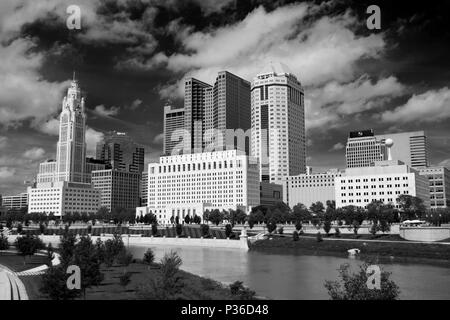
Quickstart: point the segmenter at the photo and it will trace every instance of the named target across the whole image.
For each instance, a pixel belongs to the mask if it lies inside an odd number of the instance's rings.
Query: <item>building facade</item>
[[[277,183],[282,183],[284,177],[306,173],[306,149],[304,103],[304,92],[301,84],[292,72],[284,65],[280,63],[271,63],[252,80],[251,87],[251,155],[259,158],[261,169],[261,180]]]
[[[324,173],[304,174],[286,177],[283,187],[283,201],[292,208],[299,203],[303,204],[308,207],[312,204],[320,201],[325,205],[328,200],[332,201],[336,200],[335,193],[335,178],[341,177],[343,173],[336,169],[332,169]]]
[[[392,139],[394,143],[391,149],[392,157],[401,161],[407,165],[414,168],[423,168],[428,166],[428,155],[427,138],[424,131],[416,131],[414,132],[408,132],[385,134],[376,136],[377,140],[383,145],[387,138]]]
[[[66,95],[63,99],[62,110],[60,117],[59,136],[56,161],[50,160],[40,164],[36,185],[28,188],[29,213],[38,212],[52,213],[58,216],[68,213],[80,212],[92,213],[98,211],[100,200],[98,191],[94,190],[88,180],[86,160],[86,145],[85,141],[86,125],[85,103],[78,82],[74,77]]]
[[[28,206],[28,193],[21,193],[21,194],[9,196],[5,196],[1,197],[0,206],[2,206],[8,209],[20,209],[24,208]]]
[[[61,182],[55,182],[44,184],[37,188],[28,188],[29,205],[28,212],[31,213],[44,213],[48,214],[52,213],[56,216],[63,216],[67,214],[72,214],[76,212],[82,214],[82,213],[93,214],[97,212],[100,207],[100,196],[99,191],[92,188],[90,184],[63,181]]]
[[[85,182],[85,170],[86,148],[85,138],[86,124],[85,101],[81,94],[81,90],[79,86],[78,81],[74,78],[62,103],[62,112],[60,116],[59,136],[59,140],[57,144],[57,165],[56,180],[61,181],[76,182],[80,183]]]
[[[96,159],[107,162],[113,170],[125,171],[129,172],[140,173],[144,172],[144,161],[145,149],[133,141],[131,137],[129,137],[127,133],[114,131],[109,133],[105,136],[104,141],[97,143],[96,155]]]
[[[205,120],[205,115],[207,95],[207,88],[209,96],[211,93],[212,86],[194,78],[187,78],[185,82],[184,109],[184,129],[189,135],[184,142],[185,144],[184,153],[193,153],[202,152],[204,146]]]
[[[346,149],[346,162],[347,168],[365,167],[369,167],[373,163],[377,161],[381,161],[387,159],[385,155],[385,148],[376,137],[373,130],[364,130],[362,131],[358,131],[350,132],[347,142]]]
[[[450,170],[445,167],[440,166],[436,167],[432,167],[424,168],[420,169],[420,174],[428,179],[429,183],[430,191],[430,203],[431,209],[446,208],[450,207]]]
[[[271,183],[267,181],[261,181],[260,184],[260,205],[272,206],[279,202],[283,201],[282,197],[283,195],[283,186],[279,184]]]
[[[184,148],[183,142],[184,135],[176,135],[175,131],[179,130],[184,128],[185,115],[184,108],[175,108],[167,104],[164,108],[164,130],[163,153],[165,155],[171,155],[175,147],[180,144],[180,149]],[[182,153],[182,150],[177,150],[178,154]]]
[[[227,71],[220,71],[217,76],[213,88],[208,88],[206,92],[205,129],[205,141],[204,146],[205,148],[210,144],[215,146],[215,150],[229,150],[236,149],[250,153],[250,135],[248,131],[247,142],[243,134],[241,137],[244,141],[235,141],[234,137],[237,130],[241,130],[244,133],[251,128],[251,105],[250,82],[239,77]]]
[[[140,197],[141,203],[140,201],[140,206],[143,207],[148,205],[148,172],[143,172],[142,174],[140,186]]]
[[[100,203],[102,207],[106,207],[110,211],[117,208],[130,209],[134,209],[140,205],[140,183],[141,175],[138,173],[110,169],[106,170],[98,170],[92,172],[92,184],[95,189],[99,191],[101,200]]]
[[[151,212],[157,215],[159,223],[170,223],[171,216],[179,216],[181,220],[187,215],[192,216],[197,215],[202,217],[205,210],[220,209],[218,210],[241,209],[247,211],[252,207],[258,205],[260,201],[259,184],[259,168],[257,159],[247,156],[243,152],[234,150],[161,157],[159,163],[151,163],[148,167],[148,207],[137,208],[136,215],[141,215]]]
[[[336,208],[348,206],[350,205],[367,208],[367,205],[375,201],[380,201],[386,204],[391,204],[398,209],[397,199],[401,195],[408,195],[415,196],[423,200],[426,208],[430,208],[430,196],[428,179],[420,175],[418,171],[406,165],[399,161],[377,161],[373,166],[357,168],[348,168],[342,176],[335,178],[335,186]]]

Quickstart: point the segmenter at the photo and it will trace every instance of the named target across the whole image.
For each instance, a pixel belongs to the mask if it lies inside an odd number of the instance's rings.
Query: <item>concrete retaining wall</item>
[[[186,238],[176,238],[154,237],[145,237],[122,235],[122,238],[125,245],[142,246],[167,245],[176,246],[193,246],[215,248],[231,248],[245,250],[249,250],[248,240],[247,236],[241,236],[239,240],[219,239]],[[40,237],[45,244],[52,243],[53,246],[58,245],[60,240],[60,236],[42,235]],[[112,235],[106,235],[104,236],[92,236],[91,238],[94,243],[99,238],[103,241],[105,241],[112,238]],[[18,236],[16,235],[10,235],[8,238],[9,242],[13,243]]]
[[[406,240],[417,241],[427,241],[429,242],[445,240],[450,238],[450,228],[434,227],[408,227],[402,228],[401,226],[400,231],[400,236]]]

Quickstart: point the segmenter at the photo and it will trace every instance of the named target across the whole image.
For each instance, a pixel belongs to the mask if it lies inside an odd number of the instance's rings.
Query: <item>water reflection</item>
[[[350,259],[328,256],[296,256],[260,253],[261,252],[246,252],[234,249],[224,249],[193,247],[153,246],[157,261],[167,252],[172,250],[177,251],[183,261],[182,269],[186,271],[226,283],[230,283],[238,280],[242,281],[259,295],[275,299],[329,299],[324,285],[324,281],[337,279],[340,264],[349,263],[355,272],[361,263],[358,257]],[[439,267],[419,264],[393,263],[388,261],[381,264],[386,271],[392,272],[392,278],[399,286],[401,290],[400,299],[450,299],[450,268]],[[134,247],[129,247],[136,258],[142,258],[147,247]]]

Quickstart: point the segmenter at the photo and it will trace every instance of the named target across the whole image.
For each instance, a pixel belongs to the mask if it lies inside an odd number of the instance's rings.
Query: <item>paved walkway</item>
[[[25,287],[23,283],[16,274],[6,267],[0,264],[0,300],[28,300],[28,296]]]
[[[347,241],[366,242],[370,242],[391,243],[395,243],[412,244],[410,243],[417,244],[435,244],[450,245],[450,242],[433,242],[415,241],[411,241],[407,240],[403,241],[399,240],[392,240],[372,239],[356,239],[340,238],[336,238],[326,237],[323,233],[322,235],[322,239],[326,241]],[[300,236],[300,238],[308,238],[310,239],[315,237],[307,236]]]

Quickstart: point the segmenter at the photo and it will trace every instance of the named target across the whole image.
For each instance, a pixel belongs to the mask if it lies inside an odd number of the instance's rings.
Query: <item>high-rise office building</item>
[[[185,118],[184,121],[184,128],[190,135],[187,142],[185,140],[186,146],[184,151],[187,153],[193,153],[202,152],[204,143],[203,139],[205,131],[206,90],[212,88],[212,86],[194,78],[187,78],[185,82],[184,111]]]
[[[110,164],[112,169],[122,171],[137,173],[142,173],[144,169],[144,157],[145,149],[133,141],[131,137],[129,137],[127,133],[113,131],[108,133],[105,137],[103,141],[97,144],[96,157],[99,160],[103,160]]]
[[[85,182],[85,169],[86,147],[85,139],[86,123],[85,104],[84,97],[82,97],[80,88],[78,82],[74,77],[68,90],[67,94],[64,98],[62,104],[62,112],[60,116],[59,136],[59,140],[57,144],[57,168],[56,177],[57,181],[80,182]]]
[[[293,73],[282,63],[271,63],[253,79],[251,86],[251,154],[260,159],[261,173],[261,180],[267,180],[281,184],[285,177],[306,173],[306,149],[304,103],[304,92],[301,84]]]
[[[176,130],[184,129],[185,113],[184,108],[176,108],[167,104],[164,108],[164,130],[163,153],[165,155],[172,155],[174,148],[180,144],[182,149],[185,145],[182,145],[182,139],[185,136],[173,135]],[[183,151],[181,150],[176,151],[180,154]]]
[[[215,133],[220,134],[222,141],[215,141],[223,145],[215,150],[227,150],[238,149],[244,151],[249,155],[250,141],[250,133],[247,139],[243,136],[244,141],[235,141],[235,136],[234,131],[240,129],[244,132],[251,128],[251,103],[250,82],[239,77],[227,71],[220,71],[217,76],[213,88],[206,89],[205,134],[205,140],[204,147],[211,143]]]
[[[431,209],[434,209],[450,207],[450,170],[445,167],[441,167],[431,167],[419,169],[420,175],[424,176],[428,179],[430,190],[430,197]]]
[[[148,172],[143,172],[142,174],[140,188],[140,196],[141,202],[140,206],[143,207],[143,206],[147,206],[148,202]]]
[[[59,139],[57,145],[57,154],[56,161],[50,160],[40,164],[36,185],[28,188],[29,213],[38,212],[52,213],[58,216],[76,212],[94,213],[99,209],[100,197],[98,190],[93,189],[86,174],[86,144],[85,140],[86,124],[86,118],[84,102],[78,82],[74,77],[62,104],[62,111],[60,116]]]
[[[350,132],[347,142],[346,149],[346,158],[347,168],[362,167],[367,167],[376,161],[381,161],[386,159],[385,154],[385,148],[383,144],[376,138],[373,130],[364,130],[358,131]]]
[[[428,166],[427,138],[424,131],[416,131],[414,132],[406,132],[376,135],[377,140],[383,145],[385,140],[389,138],[393,140],[394,144],[391,149],[393,159],[399,160],[403,162],[407,165],[414,168],[423,168]]]
[[[112,210],[116,208],[130,209],[134,209],[140,205],[140,173],[122,171],[111,169],[105,170],[92,171],[92,183],[95,189],[100,192],[101,206]]]

